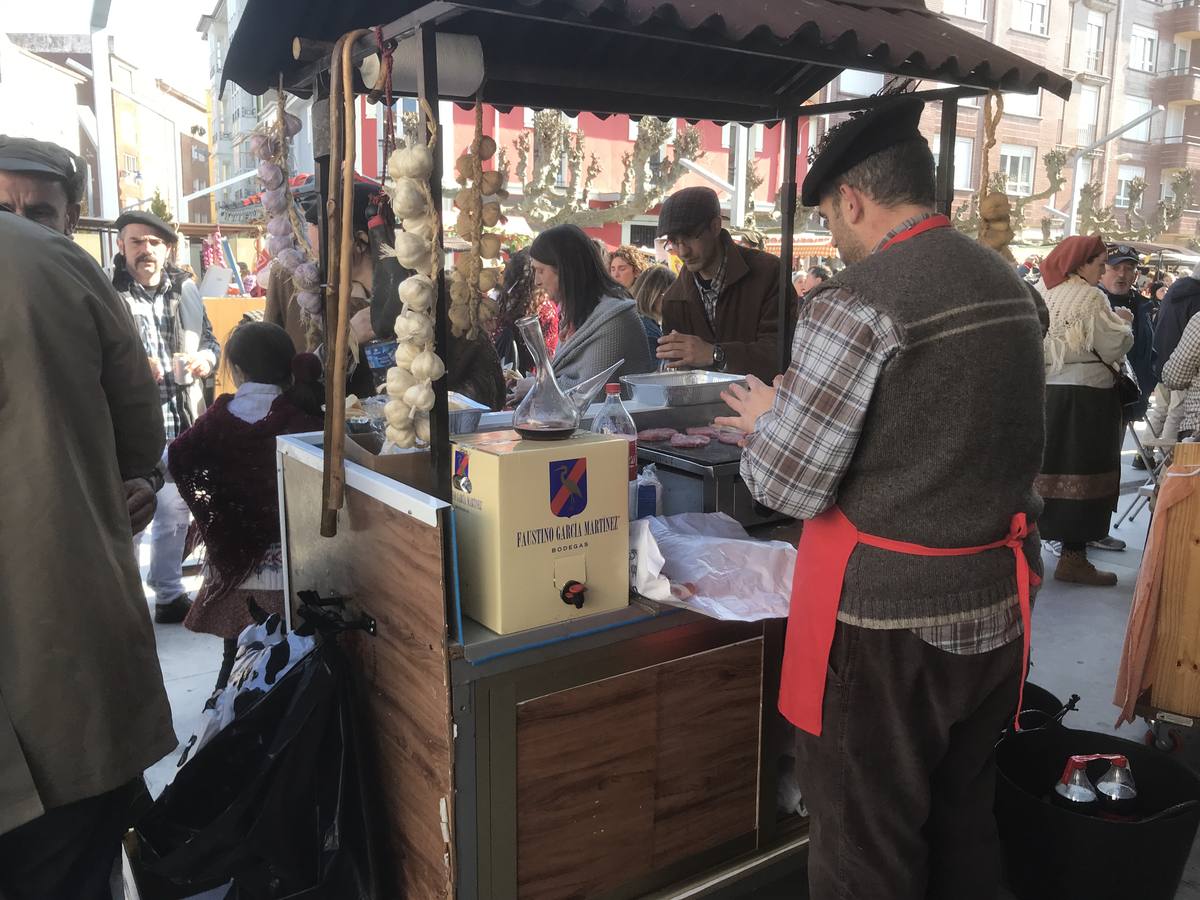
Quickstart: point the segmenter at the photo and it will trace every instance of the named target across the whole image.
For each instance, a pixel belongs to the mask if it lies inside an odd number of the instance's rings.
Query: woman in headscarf
[[[1061,556],[1054,575],[1056,580],[1098,586],[1116,585],[1117,574],[1096,569],[1086,557],[1087,543],[1105,538],[1119,493],[1122,414],[1114,369],[1134,343],[1128,310],[1114,310],[1097,286],[1108,252],[1100,235],[1066,237],[1041,264],[1042,285],[1050,322],[1044,341],[1046,375],[1046,441],[1042,472],[1035,484],[1046,505],[1038,523],[1043,539],[1061,542]]]

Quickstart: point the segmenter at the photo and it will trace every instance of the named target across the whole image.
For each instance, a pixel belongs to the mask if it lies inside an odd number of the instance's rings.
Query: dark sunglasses
[[[1125,256],[1136,262],[1139,257],[1135,249],[1128,245],[1118,244],[1108,246],[1108,254],[1109,258],[1116,256]]]

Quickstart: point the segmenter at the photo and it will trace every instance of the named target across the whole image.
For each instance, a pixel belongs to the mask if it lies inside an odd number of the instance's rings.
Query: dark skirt
[[[210,634],[229,639],[236,639],[244,629],[255,621],[251,614],[247,600],[252,600],[265,614],[283,614],[283,590],[236,589],[223,597],[213,600],[204,599],[202,590],[199,598],[193,604],[184,621],[185,628],[194,632]]]
[[[1043,539],[1074,543],[1098,540],[1107,535],[1112,512],[1116,509],[1120,485],[1120,452],[1122,437],[1121,410],[1117,390],[1067,385],[1046,385],[1046,439],[1042,470],[1036,482],[1036,489],[1045,501],[1045,508],[1037,524]]]

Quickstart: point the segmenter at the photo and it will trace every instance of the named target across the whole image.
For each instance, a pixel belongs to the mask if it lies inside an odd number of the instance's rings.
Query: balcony
[[[1082,148],[1089,147],[1096,142],[1098,135],[1097,124],[1080,125],[1077,129],[1076,142],[1077,146]]]
[[[1152,90],[1152,102],[1157,105],[1176,103],[1187,105],[1200,103],[1200,68],[1188,67],[1187,68],[1167,70],[1154,79]]]
[[[1167,5],[1156,14],[1155,23],[1159,31],[1171,35],[1176,38],[1200,38],[1200,0],[1180,0]]]
[[[1159,150],[1159,164],[1162,169],[1200,169],[1200,137],[1184,136],[1169,136],[1164,138]]]

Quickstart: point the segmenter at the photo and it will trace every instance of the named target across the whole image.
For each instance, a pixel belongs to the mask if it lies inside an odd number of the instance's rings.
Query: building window
[[[957,104],[961,107],[979,108],[979,96],[974,96],[960,97]],[[960,86],[944,82],[932,82],[930,86],[930,90],[952,89]]]
[[[204,148],[194,145],[191,147],[191,155],[194,162],[205,162],[207,159],[207,152]]]
[[[636,224],[629,224],[629,238],[628,243],[634,246],[641,247],[653,247],[657,234],[657,227],[654,225]]]
[[[664,146],[673,144],[678,130],[678,119],[672,118],[667,121],[667,138],[664,142]],[[628,124],[628,139],[631,141],[636,141],[639,129],[639,122],[630,117]]]
[[[1181,41],[1177,38],[1173,46],[1173,54],[1172,67],[1175,72],[1186,72],[1189,66],[1189,61],[1190,41],[1186,40]]]
[[[1167,115],[1164,139],[1168,141],[1179,141],[1183,136],[1184,132],[1185,110],[1184,106],[1180,105],[1172,105],[1167,107]]]
[[[1032,118],[1039,118],[1041,114],[1041,96],[1040,92],[1033,94],[1003,93],[1004,109],[1005,113],[1011,115]]]
[[[985,7],[984,0],[946,0],[943,11],[946,14],[980,21],[984,20]]]
[[[1131,28],[1129,67],[1143,72],[1154,72],[1156,67],[1156,60],[1158,36],[1157,31],[1135,24]]]
[[[1148,98],[1127,97],[1124,104],[1124,123],[1126,124],[1151,111],[1151,102]],[[1122,137],[1127,140],[1145,142],[1150,140],[1150,119],[1148,118],[1137,126],[1125,132]]]
[[[1085,70],[1092,73],[1098,74],[1102,73],[1104,42],[1104,35],[1106,23],[1106,15],[1095,11],[1089,11],[1087,16],[1085,50]]]
[[[953,186],[955,190],[973,190],[974,160],[974,140],[970,138],[956,137],[953,156]],[[940,159],[941,136],[936,134],[930,142],[931,149],[935,154],[935,159]]]
[[[128,153],[123,155],[123,166],[126,172],[132,174],[138,170],[138,161],[136,156]]]
[[[1145,168],[1140,166],[1119,165],[1118,170],[1117,192],[1114,203],[1117,208],[1128,208],[1130,204],[1130,195],[1129,191],[1130,183],[1136,178],[1145,179]]]
[[[1082,86],[1080,90],[1079,102],[1077,144],[1082,147],[1088,147],[1095,143],[1098,136],[1097,132],[1100,98],[1100,91],[1098,87],[1092,86]]]
[[[1048,18],[1048,0],[1016,0],[1013,7],[1013,28],[1022,31],[1038,35],[1046,35]]]
[[[884,83],[884,75],[880,73],[846,69],[839,77],[839,88],[841,93],[856,96],[869,96],[874,94],[882,88]]]
[[[1036,147],[1001,144],[1000,168],[1006,177],[1006,193],[1018,196],[1029,196],[1033,191],[1034,162],[1036,151]]]

